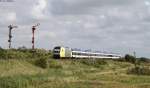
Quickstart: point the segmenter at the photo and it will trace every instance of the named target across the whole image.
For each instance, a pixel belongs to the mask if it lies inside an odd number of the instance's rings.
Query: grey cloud
[[[16,3],[15,9],[6,9],[12,12],[16,12],[16,20],[13,22],[9,21],[7,16],[4,15],[10,13],[0,9],[3,13],[0,16],[3,17],[0,21],[0,37],[0,46],[7,48],[7,41],[8,35],[7,37],[8,30],[7,26],[9,23],[13,23],[19,26],[19,28],[13,31],[14,36],[13,39],[13,47],[18,47],[24,45],[31,48],[31,39],[32,35],[31,27],[36,23],[40,22],[42,24],[38,28],[36,32],[36,47],[41,48],[51,49],[56,45],[62,45],[71,47],[76,48],[82,48],[87,49],[91,48],[97,50],[107,51],[114,52],[119,52],[122,54],[131,53],[136,50],[139,56],[145,56],[150,57],[148,52],[146,52],[150,50],[148,47],[150,43],[149,39],[150,35],[149,27],[150,7],[145,5],[143,2],[147,0],[51,0],[47,1],[47,6],[40,13],[44,17],[40,17],[41,15],[32,13],[34,6],[39,5],[38,0],[27,0],[25,1],[21,0],[17,0]]]
[[[56,14],[58,15],[62,14],[60,15],[65,14],[75,14],[73,15],[77,14],[81,15],[82,14],[88,14],[86,13],[91,14],[89,13],[93,11],[91,10],[99,9],[101,9],[97,7],[105,7],[109,6],[110,8],[113,7],[118,7],[127,6],[125,5],[131,6],[136,3],[140,3],[143,1],[139,0],[131,0],[133,1],[129,0],[75,0],[77,1],[73,0],[60,0],[62,1],[58,0],[53,0],[51,6],[52,4],[53,10],[52,8],[52,13],[56,15]]]

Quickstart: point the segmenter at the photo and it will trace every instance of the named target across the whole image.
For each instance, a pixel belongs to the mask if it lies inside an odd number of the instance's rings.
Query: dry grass
[[[44,70],[35,66],[28,62],[24,60],[0,60],[0,77],[7,76],[20,75],[20,74],[23,75],[33,75],[39,73],[44,73]]]
[[[96,67],[92,65],[86,65],[82,63],[79,62],[81,61],[67,60],[52,60],[56,62],[55,65],[59,65],[63,67],[61,68],[56,68],[52,66],[51,67],[51,68],[44,69],[37,67],[33,64],[28,61],[22,60],[11,60],[7,61],[3,60],[0,60],[0,88],[150,88],[150,78],[149,76],[145,76],[131,75],[126,74],[126,70],[131,67],[133,67],[133,65],[129,63],[123,62],[107,61],[107,64]]]

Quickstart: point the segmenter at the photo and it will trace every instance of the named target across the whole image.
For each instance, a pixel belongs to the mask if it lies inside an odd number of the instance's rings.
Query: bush
[[[125,58],[121,57],[123,58],[115,59],[113,59],[113,61],[124,62],[126,61]]]
[[[81,59],[80,62],[86,65],[97,67],[101,67],[99,66],[104,65],[108,63],[104,60],[100,59]]]
[[[5,59],[6,55],[6,50],[0,49],[0,59]]]
[[[24,59],[39,58],[47,58],[51,57],[51,53],[50,52],[43,49],[35,49],[34,53],[32,49],[20,48],[18,49],[7,49],[9,50],[5,49],[0,49],[0,59]]]
[[[150,63],[150,59],[143,57],[142,57],[138,59],[140,60],[138,61],[143,62]]]
[[[27,79],[23,79],[23,77],[1,77],[0,80],[0,88],[28,88],[29,87],[29,83]]]
[[[57,62],[57,60],[50,59],[49,62],[49,68],[54,68],[59,69],[57,68],[62,68],[62,65],[61,64]]]
[[[2,50],[3,49],[0,45],[0,50]]]
[[[30,87],[35,88],[39,88],[39,83],[45,83],[48,79],[47,80],[47,75],[43,74],[37,74],[35,75],[20,75],[5,77],[0,77],[0,88],[32,88]]]
[[[104,60],[99,59],[95,61],[97,62],[96,63],[99,65],[106,65],[108,63]]]
[[[150,69],[147,67],[141,67],[137,66],[139,67],[135,67],[131,69],[130,70],[129,68],[127,73],[130,74],[143,75],[150,75]]]
[[[132,63],[135,63],[136,62],[136,58],[133,56],[127,54],[126,56],[125,54],[125,61]]]
[[[50,58],[51,54],[51,53],[43,49],[36,49],[34,53],[34,58]]]
[[[49,66],[48,59],[46,58],[42,58],[37,60],[36,59],[35,65],[36,65],[42,68],[48,68]]]

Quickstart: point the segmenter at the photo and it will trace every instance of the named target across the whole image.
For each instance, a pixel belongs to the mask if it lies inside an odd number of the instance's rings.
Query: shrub
[[[115,59],[112,60],[120,62],[125,62],[126,61],[125,58],[121,57],[123,58]]]
[[[127,73],[130,74],[143,75],[150,75],[150,69],[147,67],[140,67],[138,66],[131,69],[128,69]]]
[[[39,83],[42,83],[40,84],[47,82],[48,78],[47,80],[47,75],[45,74],[37,74],[35,75],[18,75],[6,77],[0,77],[0,88],[32,88],[30,87],[35,88],[39,88]]]
[[[125,61],[132,63],[135,63],[136,62],[136,58],[133,56],[127,54],[126,56],[125,54]]]
[[[46,58],[41,58],[36,60],[35,65],[36,65],[42,68],[47,68],[49,66],[48,59]]]
[[[57,60],[50,59],[49,62],[49,68],[54,68],[59,69],[57,68],[62,68],[62,65],[61,64],[57,62]]]
[[[83,64],[96,67],[101,67],[99,66],[104,65],[108,63],[104,60],[100,59],[82,59],[79,61]]]
[[[100,65],[106,65],[108,63],[104,60],[99,59],[95,61],[97,62],[96,63]]]
[[[1,78],[0,79],[0,88],[28,88],[29,87],[28,83],[29,84],[27,80],[20,77],[3,77]]]
[[[0,50],[2,50],[3,49],[0,45]]]
[[[4,49],[0,49],[0,59],[5,59],[6,57],[6,51]]]
[[[150,59],[143,57],[139,58],[140,63],[141,62],[144,62],[149,63],[150,61]]]
[[[0,49],[0,59],[24,59],[39,58],[47,58],[51,57],[51,53],[46,50],[42,49],[35,49],[34,53],[32,49],[20,48],[18,49],[7,49],[9,50],[5,49]]]

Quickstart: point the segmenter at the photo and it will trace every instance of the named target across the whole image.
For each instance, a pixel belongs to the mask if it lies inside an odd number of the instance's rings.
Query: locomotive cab
[[[54,48],[53,51],[53,57],[57,59],[64,58],[65,56],[65,48],[63,47],[58,46]]]
[[[57,46],[59,47],[55,47],[53,50],[53,58],[59,59],[60,57],[60,51],[61,47]]]
[[[71,50],[72,49],[68,48],[57,46],[58,47],[54,47],[53,52],[53,57],[57,59],[64,58],[70,58],[71,56]]]

